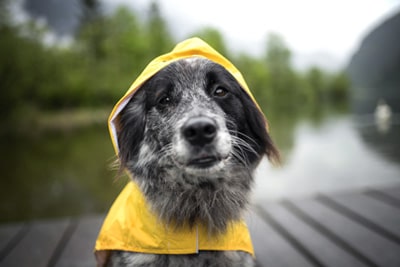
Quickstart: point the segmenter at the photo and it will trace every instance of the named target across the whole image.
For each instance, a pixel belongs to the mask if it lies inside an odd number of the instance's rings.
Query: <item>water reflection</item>
[[[400,164],[399,150],[400,142],[399,138],[400,124],[393,124],[383,135],[373,123],[361,124],[352,117],[348,116],[328,118],[318,126],[306,121],[301,122],[295,130],[294,139],[294,145],[283,167],[279,169],[273,168],[264,160],[258,170],[254,197],[255,201],[288,197],[298,197],[323,192],[328,192],[353,189],[362,187],[389,184],[395,182],[400,182]]]
[[[390,121],[378,121],[374,124],[363,123],[361,128],[359,126],[359,132],[362,139],[368,146],[386,159],[394,163],[400,163],[400,129],[399,125],[400,119],[398,116],[393,116]]]
[[[93,127],[88,129],[64,133],[57,132],[31,136],[12,136],[0,139],[0,167],[2,174],[0,181],[0,221],[16,221],[40,218],[75,216],[91,213],[105,212],[108,208],[117,194],[122,189],[123,181],[113,182],[114,173],[110,170],[109,166],[114,154],[106,127]]]

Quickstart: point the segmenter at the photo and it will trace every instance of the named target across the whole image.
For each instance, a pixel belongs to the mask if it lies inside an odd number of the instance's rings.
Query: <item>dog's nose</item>
[[[208,144],[213,141],[217,133],[217,129],[216,124],[211,118],[205,117],[195,117],[190,119],[183,125],[182,129],[182,133],[184,137],[187,141],[193,145],[202,146]]]

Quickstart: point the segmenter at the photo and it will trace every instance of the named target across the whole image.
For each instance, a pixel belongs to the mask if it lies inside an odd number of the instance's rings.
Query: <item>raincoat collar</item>
[[[104,255],[107,251],[114,250],[119,250],[144,253],[161,254],[195,254],[202,250],[224,251],[231,250],[247,252],[254,256],[254,252],[249,232],[246,224],[243,220],[230,223],[225,233],[218,235],[210,236],[206,228],[198,223],[194,228],[184,227],[177,230],[172,226],[162,223],[152,211],[136,183],[130,181],[120,194],[112,206],[104,222],[96,241],[95,250],[97,256]]]

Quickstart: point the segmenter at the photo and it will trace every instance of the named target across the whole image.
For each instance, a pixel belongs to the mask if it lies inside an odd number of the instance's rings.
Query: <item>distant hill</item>
[[[400,113],[400,10],[395,14],[374,29],[364,38],[358,51],[353,55],[348,66],[348,73],[353,84],[352,99],[352,104],[353,110],[357,113],[369,113],[373,112],[379,99],[382,98],[389,104],[394,112]]]

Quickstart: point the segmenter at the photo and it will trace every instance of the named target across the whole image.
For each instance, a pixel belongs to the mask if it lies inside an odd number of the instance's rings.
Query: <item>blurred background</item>
[[[315,193],[350,190],[362,187],[386,186],[400,181],[400,3],[392,0],[348,1],[218,1],[204,0],[198,3],[181,0],[138,1],[118,0],[0,0],[0,215],[0,222],[83,215],[105,212],[126,182],[126,178],[115,179],[117,173],[110,167],[116,158],[108,134],[106,122],[112,107],[151,59],[172,49],[176,43],[191,36],[199,36],[228,58],[240,69],[270,122],[272,135],[282,153],[284,160],[282,167],[274,168],[264,160],[257,171],[254,202],[307,196]]]

